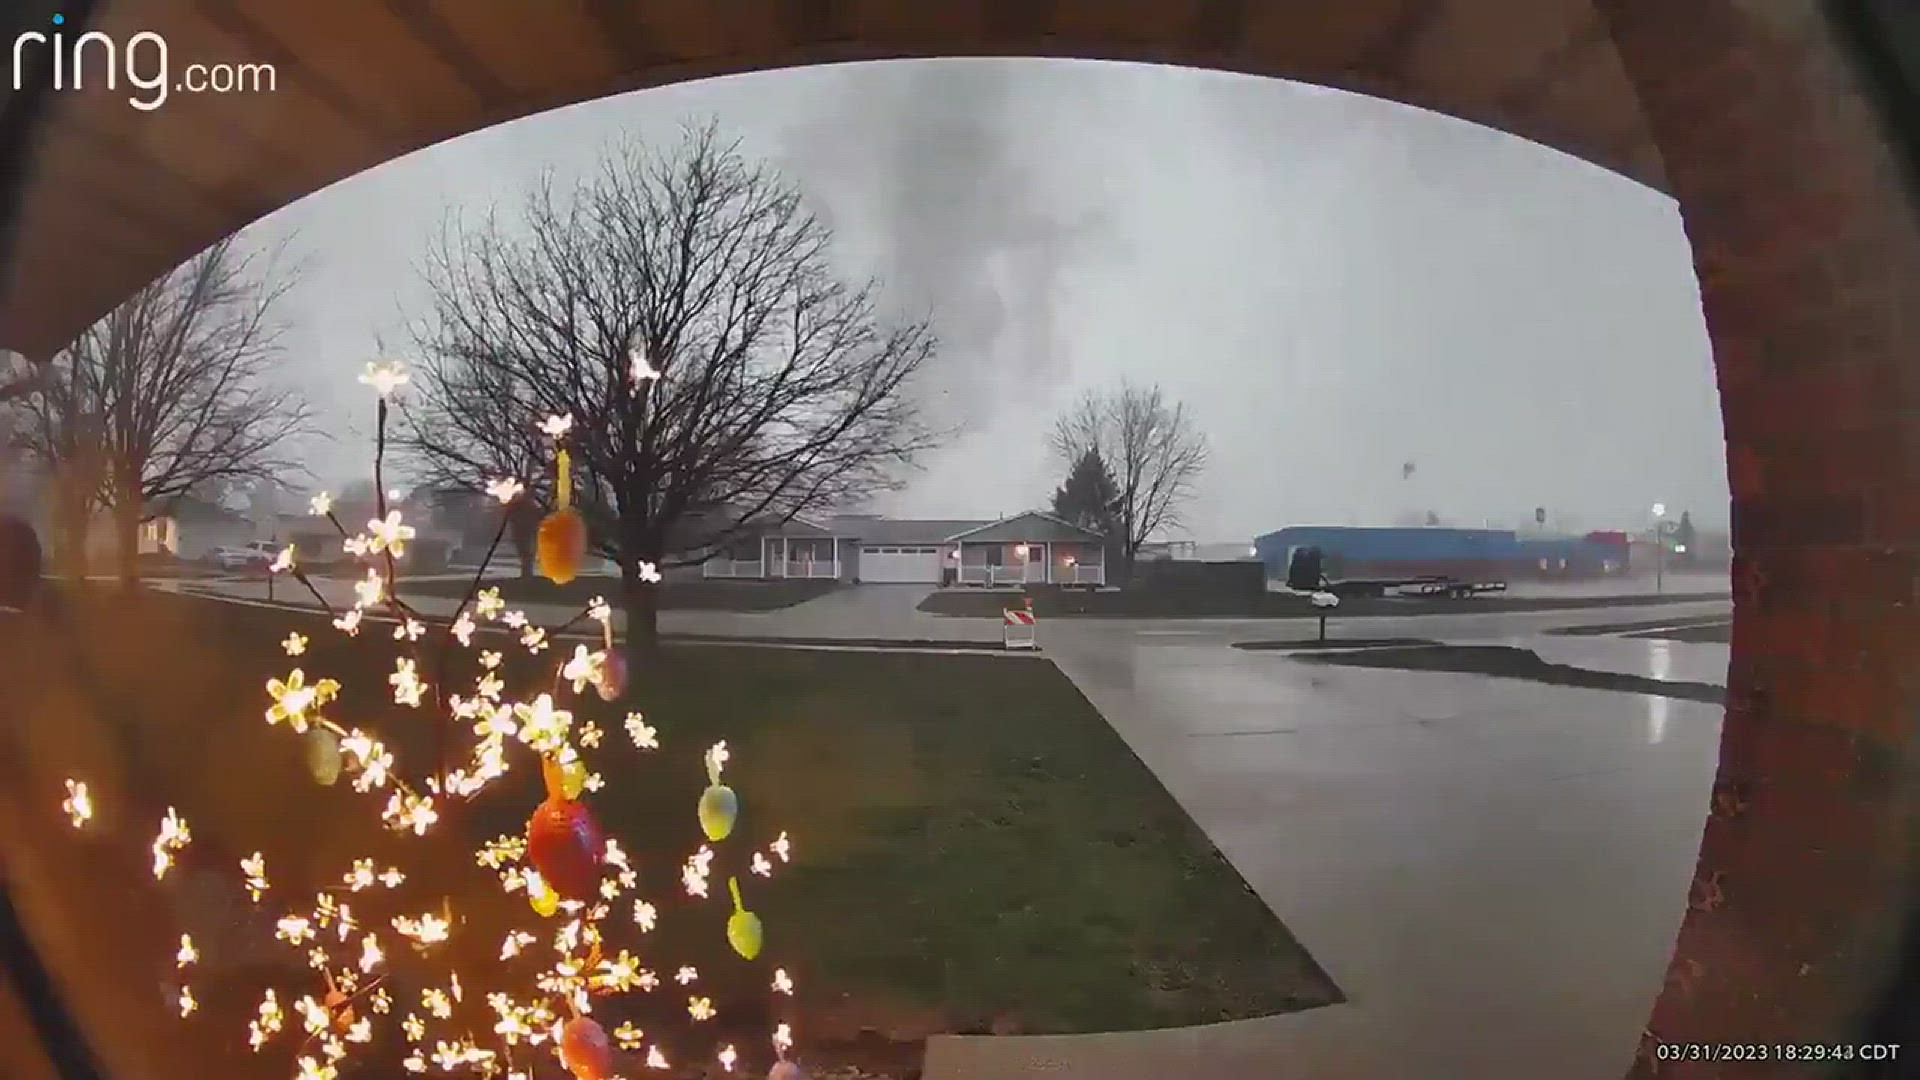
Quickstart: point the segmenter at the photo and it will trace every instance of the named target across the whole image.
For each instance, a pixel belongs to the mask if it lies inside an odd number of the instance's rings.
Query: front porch
[[[957,583],[963,586],[992,588],[1037,585],[1098,588],[1105,585],[1104,548],[1102,544],[1079,541],[1046,540],[963,542],[958,544],[959,560]]]
[[[837,536],[811,537],[765,536],[748,541],[705,562],[702,566],[702,577],[721,579],[816,579],[837,580],[841,575],[840,546]]]

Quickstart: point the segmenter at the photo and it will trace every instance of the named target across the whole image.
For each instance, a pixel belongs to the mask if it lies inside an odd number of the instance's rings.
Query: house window
[[[985,546],[985,565],[992,567],[997,567],[1005,565],[1004,558],[1005,554],[1004,545],[994,544]]]
[[[787,540],[789,561],[794,563],[817,562],[827,562],[832,560],[832,542],[828,540]]]

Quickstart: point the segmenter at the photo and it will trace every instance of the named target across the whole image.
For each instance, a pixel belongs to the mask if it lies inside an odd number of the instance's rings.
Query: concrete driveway
[[[858,584],[843,587],[804,603],[770,612],[746,614],[710,611],[668,611],[660,615],[663,632],[756,636],[927,641],[1000,642],[1002,628],[998,619],[954,618],[932,615],[916,610],[932,589],[924,585],[892,584]]]
[[[1128,1077],[1203,1076],[1611,1080],[1625,1073],[1662,978],[1686,898],[1717,759],[1721,709],[1692,702],[1459,675],[1336,668],[1226,647],[1243,630],[1284,637],[1289,628],[1052,621],[1041,627],[1048,654],[1067,672],[1346,992],[1349,1003],[1286,1016],[1172,1032],[1024,1039],[939,1038],[930,1049],[928,1077]],[[1654,674],[1663,650],[1670,668],[1724,673],[1725,647],[1601,638],[1539,638],[1546,626],[1621,620],[1618,612],[1354,620],[1350,633],[1553,644],[1564,663],[1584,649]]]

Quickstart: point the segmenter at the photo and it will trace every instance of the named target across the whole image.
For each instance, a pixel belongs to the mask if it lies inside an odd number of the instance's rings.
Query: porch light
[[[1015,554],[1017,558],[1024,560],[1029,556],[1029,545],[1022,543],[1015,546]]]
[[[1064,557],[1064,563],[1069,566],[1071,566],[1075,564],[1077,560],[1076,556],[1069,554]]]

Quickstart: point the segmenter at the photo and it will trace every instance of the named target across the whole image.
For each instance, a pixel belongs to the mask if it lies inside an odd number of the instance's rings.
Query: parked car
[[[234,570],[258,568],[263,569],[274,561],[278,554],[280,547],[268,541],[251,541],[239,546],[224,546],[213,549],[207,556],[209,562],[223,570]]]

